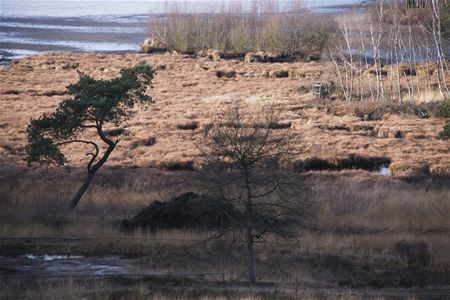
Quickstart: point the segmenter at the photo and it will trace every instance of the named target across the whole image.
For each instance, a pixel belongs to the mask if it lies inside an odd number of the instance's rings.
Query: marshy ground
[[[122,125],[120,145],[109,162],[109,166],[136,167],[164,167],[172,164],[191,162],[195,167],[196,159],[200,154],[197,146],[202,144],[205,130],[218,114],[237,102],[250,113],[264,105],[277,104],[284,106],[284,113],[278,129],[293,128],[301,137],[299,160],[314,157],[328,159],[342,158],[352,154],[368,157],[387,157],[392,161],[391,170],[394,175],[446,174],[449,164],[448,143],[437,139],[445,120],[434,117],[439,95],[426,93],[413,104],[358,102],[349,103],[330,100],[318,100],[312,93],[311,84],[336,82],[333,63],[309,62],[261,63],[246,63],[239,59],[213,61],[206,57],[193,58],[186,55],[88,54],[51,53],[24,58],[0,70],[1,122],[0,148],[2,164],[20,164],[20,155],[26,142],[26,127],[30,119],[53,110],[61,100],[67,98],[64,87],[78,80],[77,69],[96,78],[111,78],[117,76],[120,69],[144,61],[158,69],[151,93],[156,103],[145,109],[137,108],[133,117]],[[84,164],[84,151],[73,148],[69,157],[71,165],[80,166]],[[230,79],[218,74],[231,73]],[[417,81],[422,83],[421,76],[418,71]]]
[[[426,95],[416,104],[357,102],[348,103],[330,99],[317,99],[310,89],[313,83],[335,81],[333,65],[327,62],[246,63],[240,59],[213,61],[208,58],[174,54],[147,55],[133,54],[85,54],[51,53],[24,58],[0,70],[0,192],[0,276],[8,277],[52,273],[43,260],[44,255],[68,255],[66,264],[99,264],[114,267],[125,265],[134,272],[159,273],[190,273],[225,272],[226,283],[214,278],[130,279],[107,278],[91,280],[73,278],[67,279],[10,278],[1,280],[1,298],[14,298],[19,290],[25,298],[85,297],[90,298],[206,298],[252,299],[269,298],[330,299],[393,298],[444,299],[449,295],[450,277],[450,203],[448,199],[449,144],[436,138],[445,121],[434,116],[437,105],[434,95]],[[205,130],[218,113],[237,102],[250,113],[267,104],[281,104],[284,108],[283,118],[277,127],[280,134],[289,127],[300,135],[298,162],[301,180],[305,195],[318,203],[319,210],[313,223],[298,231],[294,239],[286,240],[269,237],[255,243],[257,274],[263,285],[252,289],[242,284],[245,279],[245,246],[239,237],[225,236],[218,240],[205,241],[212,233],[207,230],[167,230],[156,232],[122,232],[117,229],[122,220],[131,217],[156,200],[166,201],[182,193],[199,189],[194,179]],[[68,148],[71,168],[63,170],[50,167],[27,168],[23,159],[27,122],[45,112],[51,112],[66,95],[65,86],[78,80],[77,68],[96,78],[113,78],[124,67],[134,65],[143,60],[158,69],[150,93],[156,102],[145,109],[137,108],[133,117],[121,126],[121,141],[105,167],[94,180],[75,213],[69,215],[66,210],[69,198],[80,183],[84,173],[85,148]],[[390,176],[379,176],[367,165],[377,167],[380,161],[389,162]]]

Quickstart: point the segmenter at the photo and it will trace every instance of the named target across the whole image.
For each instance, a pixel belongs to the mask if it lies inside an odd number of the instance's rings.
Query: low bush
[[[216,72],[216,76],[219,78],[226,78],[230,79],[236,77],[237,74],[236,71],[232,70],[226,71],[221,70],[217,70]]]
[[[143,140],[143,145],[148,147],[150,146],[154,146],[152,145],[156,144],[156,137],[151,136],[147,138],[148,139]]]
[[[164,163],[159,167],[161,168],[168,171],[194,171],[194,162],[192,161],[172,161]]]
[[[270,124],[269,123],[269,128],[275,130],[282,129],[286,129],[291,128],[292,124],[291,122],[275,122]]]
[[[400,241],[394,245],[393,251],[407,264],[408,268],[413,269],[417,269],[422,270],[426,268],[429,263],[430,259],[430,255],[429,251],[428,246],[425,242],[419,241],[421,242],[412,242]]]
[[[108,136],[112,137],[116,137],[125,134],[127,132],[126,129],[122,128],[113,128],[115,129],[110,129],[104,130],[104,133]]]
[[[391,161],[388,157],[366,157],[359,155],[355,154],[351,154],[347,157],[341,158],[326,159],[315,157],[309,158],[302,160],[295,161],[293,166],[294,170],[299,172],[316,171],[321,171],[328,170],[333,171],[349,169],[358,169],[370,171],[374,171],[378,169],[381,165],[390,165]]]
[[[198,128],[198,122],[193,121],[191,122],[184,123],[182,124],[178,124],[176,127],[177,129],[182,130],[194,130]]]

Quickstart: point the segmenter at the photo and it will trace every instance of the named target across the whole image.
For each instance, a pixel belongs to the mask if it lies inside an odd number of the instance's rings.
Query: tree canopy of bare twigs
[[[206,133],[207,143],[202,151],[204,155],[204,164],[201,178],[211,193],[218,199],[230,203],[242,213],[243,218],[236,218],[230,227],[225,230],[243,234],[247,244],[248,277],[249,283],[254,283],[256,279],[254,268],[254,257],[253,246],[254,240],[260,238],[267,233],[271,233],[285,237],[289,237],[296,225],[303,224],[313,215],[313,206],[302,186],[299,175],[290,172],[290,164],[295,153],[296,137],[290,128],[281,130],[277,129],[280,121],[280,111],[274,107],[266,107],[259,114],[246,115],[241,108],[236,106],[226,112],[211,125]]]

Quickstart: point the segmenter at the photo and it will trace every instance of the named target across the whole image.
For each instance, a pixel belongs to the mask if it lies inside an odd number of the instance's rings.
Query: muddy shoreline
[[[92,281],[101,280],[105,282],[111,281],[116,282],[116,287],[121,288],[132,286],[144,281],[163,285],[176,282],[175,289],[194,288],[198,286],[202,286],[219,291],[229,288],[235,292],[257,291],[272,294],[276,291],[291,295],[299,290],[303,292],[310,292],[319,290],[322,295],[340,295],[350,293],[354,296],[395,298],[414,297],[418,299],[445,299],[450,293],[450,289],[446,287],[450,278],[448,274],[437,275],[430,272],[401,270],[372,270],[368,267],[358,270],[345,264],[346,259],[327,256],[302,253],[303,268],[311,269],[313,265],[319,265],[319,269],[314,268],[311,272],[315,275],[297,279],[293,282],[288,280],[281,282],[262,281],[255,287],[249,287],[245,283],[232,278],[230,274],[219,269],[215,272],[210,270],[200,272],[184,270],[174,271],[148,262],[153,261],[153,256],[103,256],[99,255],[87,257],[72,254],[68,255],[34,255],[30,254],[15,256],[1,256],[0,279],[7,284],[26,283],[30,286],[37,282],[44,285],[49,282],[57,282],[61,284],[68,280],[75,282]],[[329,264],[321,264],[322,260],[340,259],[339,271]],[[327,277],[327,282],[323,281],[323,277],[318,275],[332,271],[336,277]],[[350,267],[350,274],[346,271]],[[182,247],[179,251],[185,251]]]

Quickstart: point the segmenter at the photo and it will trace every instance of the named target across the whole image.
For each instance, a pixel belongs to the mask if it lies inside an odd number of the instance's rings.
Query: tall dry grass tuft
[[[201,50],[216,49],[235,55],[244,55],[249,52],[268,51],[278,55],[293,56],[305,56],[311,54],[321,53],[329,37],[336,27],[334,21],[328,17],[313,15],[302,7],[300,0],[285,1],[281,7],[274,1],[259,1],[255,0],[250,3],[244,4],[240,2],[231,2],[212,5],[200,12],[191,10],[186,6],[180,7],[179,3],[167,6],[167,15],[155,17],[150,22],[150,33],[152,38],[157,40],[169,49],[184,53],[193,53]]]

